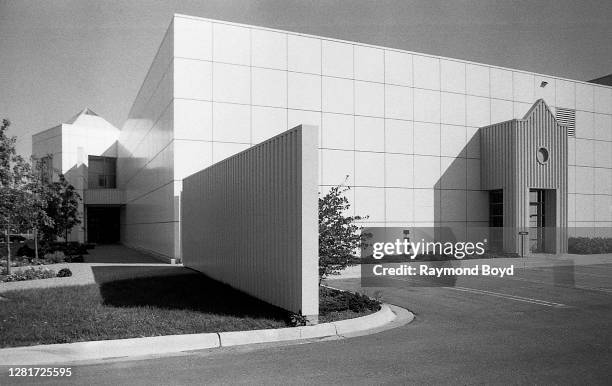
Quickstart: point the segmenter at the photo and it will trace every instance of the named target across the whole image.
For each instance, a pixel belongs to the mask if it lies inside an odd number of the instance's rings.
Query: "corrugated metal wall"
[[[481,128],[482,176],[482,190],[504,189],[504,250],[511,252],[520,251],[520,241],[517,232],[529,228],[529,188],[555,190],[555,224],[557,239],[555,251],[558,253],[567,251],[567,179],[568,162],[567,127],[559,124],[543,100],[538,100],[524,117],[524,119],[507,121]],[[537,161],[537,152],[542,146],[549,151],[549,160],[543,164]]]
[[[181,222],[183,257],[185,266],[195,269],[265,301],[291,311],[311,315],[318,315],[318,140],[317,127],[299,126],[183,179]]]
[[[556,248],[557,253],[567,251],[567,237],[560,236],[567,233],[567,203],[568,183],[567,179],[568,157],[567,127],[557,123],[556,119],[543,100],[539,100],[527,114],[524,120],[517,121],[516,134],[516,162],[518,173],[516,173],[515,194],[517,205],[515,215],[518,220],[517,227],[526,228],[529,224],[529,188],[556,190],[555,226],[558,236]],[[543,147],[549,152],[549,160],[545,163],[539,163],[536,157],[538,149]]]
[[[85,205],[120,205],[125,204],[125,191],[118,189],[84,189],[84,195],[83,200]]]

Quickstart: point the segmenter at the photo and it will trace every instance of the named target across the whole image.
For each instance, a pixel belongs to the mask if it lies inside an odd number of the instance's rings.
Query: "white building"
[[[33,135],[32,140],[32,156],[39,158],[48,158],[51,167],[57,171],[63,173],[83,199],[80,214],[83,221],[82,225],[74,228],[68,239],[83,242],[89,237],[94,242],[108,242],[119,241],[119,218],[120,208],[125,202],[122,191],[116,187],[116,171],[117,147],[120,131],[87,107],[65,123]]]
[[[109,142],[97,141],[89,133],[79,138],[63,134],[67,140],[49,139],[59,129],[55,128],[34,136],[34,154],[61,153],[63,172],[86,163],[89,155],[117,157],[117,195],[85,199],[85,205],[121,205],[121,243],[166,257],[180,257],[180,198],[182,178],[298,124],[311,124],[320,127],[320,183],[321,191],[345,181],[352,186],[349,196],[355,214],[369,215],[369,225],[398,227],[452,225],[460,234],[471,227],[486,227],[494,221],[489,212],[490,189],[483,189],[480,128],[525,116],[537,100],[542,99],[561,124],[567,124],[567,148],[544,149],[551,152],[567,152],[563,192],[557,190],[557,204],[562,193],[568,204],[558,210],[556,227],[584,227],[593,235],[598,228],[612,228],[612,87],[476,63],[363,44],[175,14],[118,137],[103,136]],[[516,204],[527,211],[543,206],[543,202]],[[528,189],[562,189],[557,187],[528,185]],[[66,134],[74,124],[60,126]],[[531,215],[526,211],[522,221],[529,221]],[[538,145],[530,159],[536,160]],[[542,213],[534,213],[539,223]],[[513,226],[528,227],[525,222]]]

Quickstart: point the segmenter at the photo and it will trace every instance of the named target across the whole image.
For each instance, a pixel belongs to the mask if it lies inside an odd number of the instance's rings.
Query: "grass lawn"
[[[5,300],[0,300],[0,347],[4,347],[151,336],[285,327],[289,326],[289,316],[286,311],[261,301],[198,273],[182,267],[115,267],[93,267],[96,284],[81,286],[23,290],[1,293]],[[353,306],[354,311],[348,309],[353,295],[327,289],[321,296],[322,322],[360,316],[373,312],[378,309],[378,304],[373,304],[370,310],[360,306]],[[358,299],[351,304],[363,303]]]

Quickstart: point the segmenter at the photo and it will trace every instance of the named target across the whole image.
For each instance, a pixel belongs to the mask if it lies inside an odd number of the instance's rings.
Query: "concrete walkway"
[[[93,267],[118,266],[153,266],[170,267],[170,265],[162,263],[138,263],[126,264],[104,263],[62,263],[39,266],[35,267],[42,267],[54,270],[56,273],[63,268],[69,268],[72,273],[72,277],[55,278],[32,280],[13,282],[0,282],[0,293],[16,290],[39,288],[46,288],[61,287],[83,285],[87,285],[96,283],[93,271]],[[15,267],[12,269],[17,270],[26,268],[28,267]]]
[[[84,261],[87,263],[122,263],[120,264],[129,263],[163,263],[163,261],[143,252],[117,244],[107,244],[105,245],[98,245],[93,249],[89,249],[87,255],[84,255]]]
[[[121,245],[101,245],[94,249],[88,250],[89,254],[84,256],[85,263],[64,263],[36,266],[54,270],[56,273],[63,268],[69,268],[72,273],[71,277],[44,279],[13,282],[0,282],[0,293],[9,291],[36,288],[46,288],[93,284],[96,283],[92,267],[107,266],[164,266],[169,267],[170,265],[141,252],[126,247]],[[26,267],[13,267],[13,271],[28,268]]]

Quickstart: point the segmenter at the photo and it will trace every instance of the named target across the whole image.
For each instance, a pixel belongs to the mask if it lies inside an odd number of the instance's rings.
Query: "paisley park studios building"
[[[519,252],[518,230],[530,231],[524,251],[559,253],[567,250],[567,234],[609,235],[612,224],[612,89],[606,79],[584,82],[464,61],[302,34],[175,14],[122,128],[116,128],[87,108],[69,121],[33,136],[33,155],[47,158],[56,169],[60,169],[83,195],[83,225],[71,233],[71,239],[92,242],[117,242],[167,258],[181,257],[180,222],[182,181],[185,177],[301,123],[319,127],[319,191],[344,182],[351,186],[348,196],[355,214],[369,215],[368,225],[389,227],[432,226],[451,227],[457,239],[476,237],[471,230],[503,226],[507,231],[497,242],[506,252]]]

